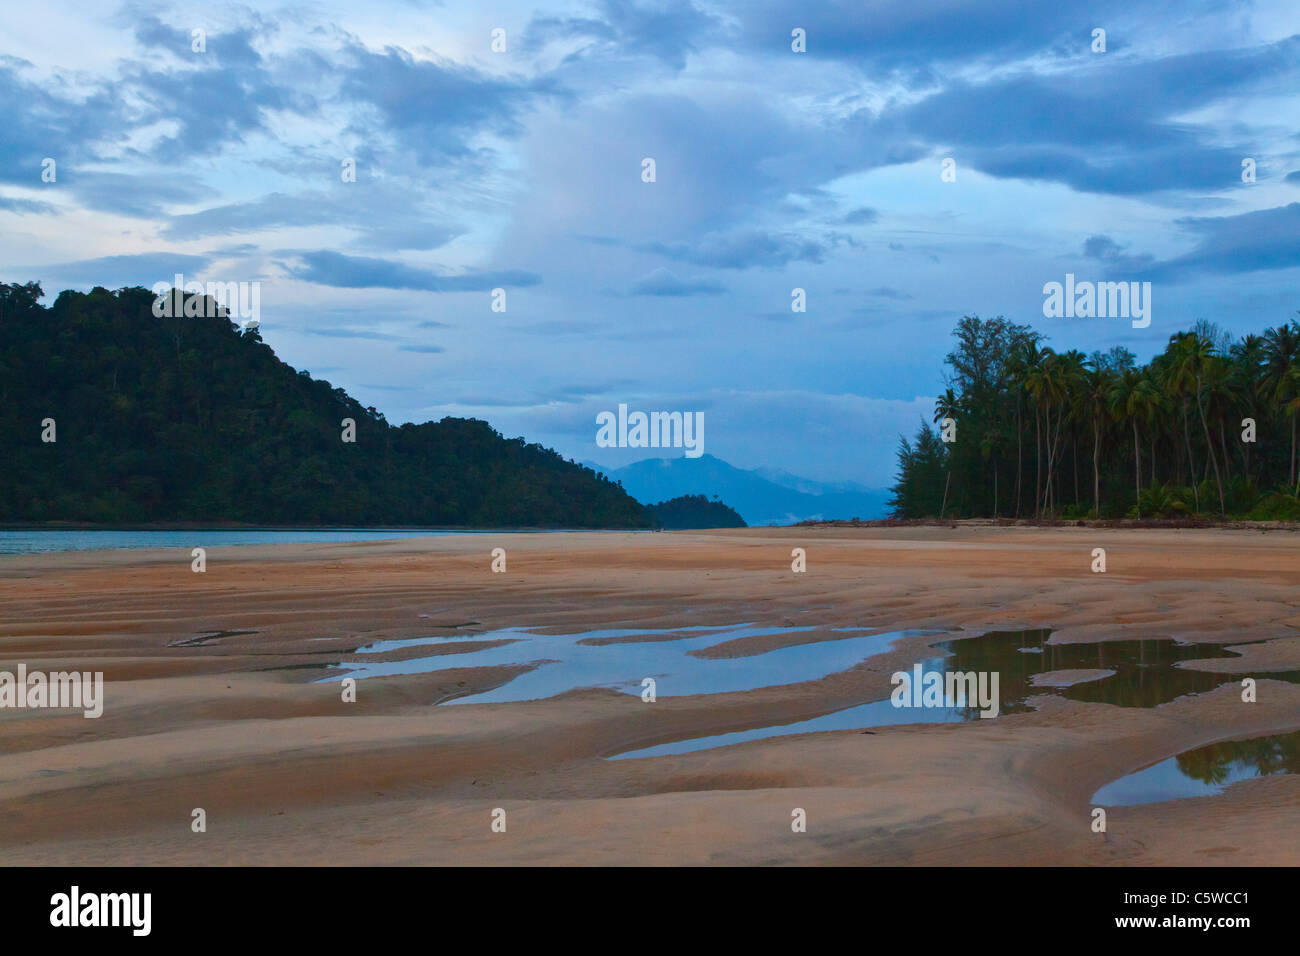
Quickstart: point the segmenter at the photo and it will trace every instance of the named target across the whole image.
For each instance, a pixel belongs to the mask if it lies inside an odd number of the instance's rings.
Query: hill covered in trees
[[[965,316],[955,329],[956,347],[946,356],[948,388],[937,402],[933,420],[938,429],[923,421],[914,439],[900,438],[898,478],[890,504],[896,517],[968,517],[1159,518],[1197,515],[1300,520],[1296,433],[1300,407],[1300,324],[1292,322],[1235,340],[1213,323],[1200,320],[1192,330],[1169,336],[1165,349],[1144,366],[1124,347],[1086,355],[1076,350],[1055,353],[1031,327]],[[944,419],[951,439],[944,441]]]
[[[654,525],[667,530],[674,530],[747,527],[746,523],[736,511],[719,501],[711,501],[704,495],[691,495],[687,494],[648,506]]]
[[[5,459],[0,474],[0,521],[69,521],[103,523],[219,523],[526,527],[648,527],[647,511],[616,484],[540,445],[504,438],[484,421],[458,418],[392,427],[374,407],[363,407],[345,392],[281,362],[255,330],[242,331],[225,316],[155,318],[153,293],[143,288],[61,293],[49,308],[41,307],[39,284],[0,284],[0,433]],[[355,422],[355,442],[344,442],[344,418]]]

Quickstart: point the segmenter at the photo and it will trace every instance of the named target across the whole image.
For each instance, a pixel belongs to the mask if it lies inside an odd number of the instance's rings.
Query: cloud
[[[472,136],[483,131],[510,138],[522,132],[521,114],[542,98],[559,93],[554,83],[546,78],[528,79],[499,77],[441,58],[417,61],[408,51],[390,45],[380,54],[354,44],[341,78],[340,97],[368,108],[369,119],[359,116],[353,124],[360,133],[375,128],[389,133],[423,165],[470,157],[484,148],[473,145]]]
[[[808,58],[839,60],[871,75],[900,75],[920,85],[951,72],[940,68],[955,61],[965,65],[982,61],[998,64],[1046,52],[1063,54],[1088,52],[1093,25],[1111,26],[1108,44],[1111,56],[1122,48],[1125,35],[1115,25],[1132,23],[1133,5],[1125,0],[1092,0],[1083,19],[1072,4],[1045,4],[1035,0],[873,0],[867,17],[860,3],[848,0],[809,4],[796,0],[749,0],[734,13],[740,24],[741,42],[754,51],[789,51],[793,25],[806,30]],[[1225,7],[1223,0],[1154,0],[1142,5],[1143,24],[1164,24],[1183,21]]]
[[[19,214],[29,213],[54,215],[59,211],[56,205],[45,202],[12,197],[0,196],[0,211],[4,211]]]
[[[58,187],[70,190],[78,201],[88,208],[132,217],[152,219],[163,218],[168,206],[192,203],[211,196],[212,190],[198,182],[177,176],[173,171],[162,173],[150,172],[124,173],[101,171],[83,171],[78,168],[59,166]]]
[[[870,207],[860,207],[852,210],[840,217],[839,222],[848,225],[860,225],[871,224],[877,222],[879,218],[879,211]]]
[[[0,124],[0,154],[6,158],[0,166],[0,181],[36,187],[41,186],[42,162],[47,157],[55,160],[57,174],[62,178],[64,171],[83,161],[93,160],[100,150],[123,140],[130,125],[117,84],[106,80],[84,83],[75,89],[56,78],[28,82],[19,73],[30,72],[30,64],[13,58],[0,58],[0,110],[5,118]]]
[[[363,234],[363,244],[369,248],[395,251],[408,249],[427,250],[441,247],[463,233],[459,228],[434,220],[434,214],[413,197],[409,189],[387,184],[340,184],[332,191],[319,190],[290,195],[274,192],[250,201],[228,204],[169,218],[162,231],[167,238],[182,239],[262,231],[282,227],[338,226],[356,229]]]
[[[775,233],[757,229],[742,229],[730,233],[707,236],[699,240],[667,243],[655,242],[644,244],[642,250],[692,264],[727,269],[744,269],[755,267],[775,269],[794,261],[822,263],[837,245],[852,242],[847,236],[836,234],[812,238],[786,233]]]
[[[526,46],[542,47],[554,41],[581,38],[591,41],[609,56],[639,55],[652,57],[677,71],[684,68],[687,54],[697,51],[722,35],[722,21],[688,0],[660,0],[656,2],[636,2],[632,0],[600,0],[594,17],[542,17],[533,19],[526,32]]]
[[[199,275],[210,263],[211,257],[160,252],[109,256],[36,267],[32,271],[64,287],[78,287],[101,286],[112,289],[139,286],[150,288],[158,282],[172,283],[175,274],[184,274],[187,281],[199,281]]]
[[[406,289],[436,292],[488,291],[494,288],[532,286],[540,283],[540,277],[532,273],[515,270],[482,272],[470,271],[458,274],[441,274],[385,259],[350,256],[327,250],[295,253],[298,265],[287,267],[290,277],[304,281],[337,288],[373,288]]]
[[[1085,240],[1082,252],[1083,256],[1106,264],[1124,272],[1147,272],[1154,261],[1152,256],[1144,254],[1133,256],[1123,254],[1124,247],[1108,236],[1104,235],[1094,235]]]
[[[1179,280],[1194,276],[1233,274],[1300,267],[1300,201],[1289,205],[1250,212],[1234,216],[1179,219],[1177,224],[1199,235],[1199,242],[1189,253],[1155,264],[1149,271],[1149,278]]]
[[[360,330],[348,328],[335,328],[307,326],[296,329],[301,333],[321,337],[351,339],[361,339],[383,341],[400,341],[399,337],[395,335],[367,330]]]
[[[1294,81],[1299,74],[1294,61],[1300,56],[1300,35],[1256,48],[1180,54],[1148,62],[1092,64],[1048,76],[1024,71],[983,83],[958,81],[874,122],[881,137],[909,137],[950,150],[957,161],[994,177],[1061,182],[1079,191],[1131,195],[1170,190],[1224,188],[1238,177],[1244,146],[1225,145],[1219,132],[1187,121],[1183,114],[1230,97]],[[996,117],[996,123],[974,122],[972,117]]]
[[[634,295],[642,295],[672,297],[719,294],[726,291],[726,287],[715,281],[704,279],[683,279],[664,268],[658,268],[632,283],[629,291]]]

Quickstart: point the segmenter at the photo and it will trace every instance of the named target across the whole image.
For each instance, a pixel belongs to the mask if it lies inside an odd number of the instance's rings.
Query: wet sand
[[[93,721],[68,712],[0,710],[0,862],[11,864],[900,864],[1271,865],[1300,863],[1300,776],[1243,780],[1216,796],[1109,809],[1107,833],[1092,833],[1089,797],[1110,780],[1196,746],[1300,728],[1300,685],[1268,678],[1268,672],[1300,669],[1300,534],[1287,531],[960,527],[954,528],[802,528],[651,534],[500,535],[208,549],[206,574],[191,572],[189,550],[85,552],[0,558],[0,669],[104,671],[105,715]],[[655,703],[609,689],[576,690],[546,701],[437,704],[500,685],[519,671],[473,666],[358,681],[356,703],[342,702],[338,683],[315,683],[323,668],[374,642],[532,626],[556,634],[612,628],[729,627],[744,623],[817,628],[712,647],[707,656],[741,656],[826,636],[830,628],[993,630],[1053,628],[1055,640],[1257,641],[1211,669],[1258,679],[1258,703],[1243,703],[1236,684],[1143,710],[1043,696],[1037,710],[959,724],[915,725],[778,737],[680,755],[610,761],[605,756],[671,741],[801,720],[890,695],[889,675],[929,656],[933,637],[911,637],[851,670],[800,684],[678,698],[662,687]],[[491,548],[507,548],[508,572],[491,573]],[[793,547],[807,549],[807,573],[791,573]],[[1090,572],[1094,547],[1107,549],[1107,573]],[[191,810],[206,810],[207,833],[191,832]],[[807,833],[791,832],[793,809],[806,811]],[[493,809],[506,810],[506,833],[491,831]],[[1054,676],[1068,684],[1096,674],[1072,672]],[[419,656],[466,649],[418,647]]]

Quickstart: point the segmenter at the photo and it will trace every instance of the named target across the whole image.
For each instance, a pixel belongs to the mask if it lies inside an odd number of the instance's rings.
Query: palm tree
[[[1291,450],[1288,462],[1290,484],[1296,483],[1296,427],[1297,411],[1291,409],[1290,399],[1296,397],[1296,370],[1300,363],[1300,324],[1292,323],[1269,329],[1263,335],[1264,351],[1264,387],[1278,403],[1283,406],[1291,418]]]
[[[1040,504],[1040,513],[1056,505],[1053,487],[1054,465],[1061,453],[1060,436],[1070,393],[1082,365],[1083,357],[1077,350],[1060,356],[1048,349],[1044,351],[1042,360],[1026,379],[1026,387],[1039,405],[1044,409],[1047,446],[1047,473]],[[1057,412],[1053,429],[1053,411]]]
[[[1203,381],[1207,374],[1213,375],[1217,374],[1211,367],[1218,359],[1213,341],[1199,330],[1171,335],[1170,343],[1171,365],[1169,369],[1171,384],[1175,392],[1194,396],[1198,412],[1203,428],[1207,451],[1214,471],[1220,500],[1221,516],[1227,515],[1221,476],[1216,455],[1210,434],[1203,401]],[[1190,435],[1186,432],[1186,416],[1184,424],[1190,462],[1191,450]],[[1194,493],[1197,485],[1195,470],[1193,465],[1192,482]],[[1194,495],[1199,511],[1199,494]]]
[[[1023,470],[1023,448],[1021,415],[1022,401],[1026,378],[1032,369],[1040,363],[1042,352],[1038,345],[1039,337],[1037,333],[1029,333],[1017,339],[1006,365],[1006,377],[1005,384],[1015,393],[1016,407],[1016,438],[1017,442],[1016,499],[1015,517],[1020,517],[1021,497],[1021,486]]]
[[[1108,368],[1096,363],[1089,363],[1081,376],[1077,399],[1079,413],[1091,421],[1093,438],[1094,506],[1097,516],[1101,516],[1100,499],[1100,456],[1102,425],[1110,411],[1110,395],[1115,385],[1115,376]]]
[[[956,422],[960,407],[960,402],[951,388],[947,388],[936,402],[934,417],[934,421],[937,425],[949,417]],[[942,518],[945,511],[952,468],[952,453],[946,450],[945,455],[948,461],[947,474],[939,518]]]
[[[1164,403],[1158,386],[1149,373],[1137,370],[1128,370],[1116,379],[1110,397],[1110,404],[1117,418],[1126,418],[1130,421],[1133,432],[1135,461],[1135,497],[1138,518],[1141,518],[1141,464],[1138,422],[1151,423]]]
[[[1260,335],[1248,334],[1230,349],[1232,363],[1230,372],[1232,393],[1237,397],[1237,404],[1251,417],[1256,417],[1261,397],[1261,372],[1265,363],[1265,341]],[[1240,442],[1244,472],[1250,476],[1250,443]]]
[[[991,459],[993,478],[993,505],[992,514],[994,518],[999,517],[998,506],[998,450],[1001,443],[1002,437],[996,429],[989,428],[981,439],[980,447],[981,455],[986,461]]]

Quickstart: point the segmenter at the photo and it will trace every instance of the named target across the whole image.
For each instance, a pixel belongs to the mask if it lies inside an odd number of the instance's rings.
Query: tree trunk
[[[1193,489],[1195,510],[1199,515],[1199,494],[1194,459],[1190,442],[1190,433],[1187,410],[1187,405],[1184,399],[1183,408],[1184,431],[1190,479]]]
[[[993,516],[995,520],[999,517],[998,512],[998,469],[996,456],[994,456],[993,470],[994,480]]]
[[[1094,502],[1097,518],[1101,518],[1100,511],[1099,484],[1099,453],[1100,431],[1100,424],[1099,420],[1094,420],[1094,449],[1093,453],[1094,467]]]
[[[1141,518],[1140,501],[1140,449],[1139,438],[1136,420],[1136,417],[1132,423],[1134,438],[1135,460],[1135,485],[1137,517]]]
[[[1016,424],[1017,438],[1017,459],[1016,488],[1015,493],[1016,497],[1015,516],[1018,520],[1020,515],[1021,499],[1022,453],[1021,403],[1021,397],[1018,390],[1017,395]]]
[[[1214,472],[1221,506],[1221,517],[1226,517],[1226,505],[1224,497],[1223,484],[1217,460],[1217,455],[1214,449],[1204,409],[1201,400],[1201,387],[1200,376],[1197,375],[1197,404],[1207,444],[1207,449]]]
[[[1035,502],[1035,517],[1040,516],[1041,491],[1042,476],[1040,410],[1035,404],[1035,427],[1036,449],[1036,479]]]
[[[1053,440],[1051,408],[1049,404],[1045,410],[1045,435],[1047,444],[1046,455],[1046,468],[1040,505],[1040,516],[1045,514],[1048,510],[1051,497],[1051,490],[1052,484],[1054,447]]]
[[[1074,502],[1077,509],[1079,503],[1078,464],[1078,440],[1077,433],[1072,436],[1072,467],[1074,490]]]

